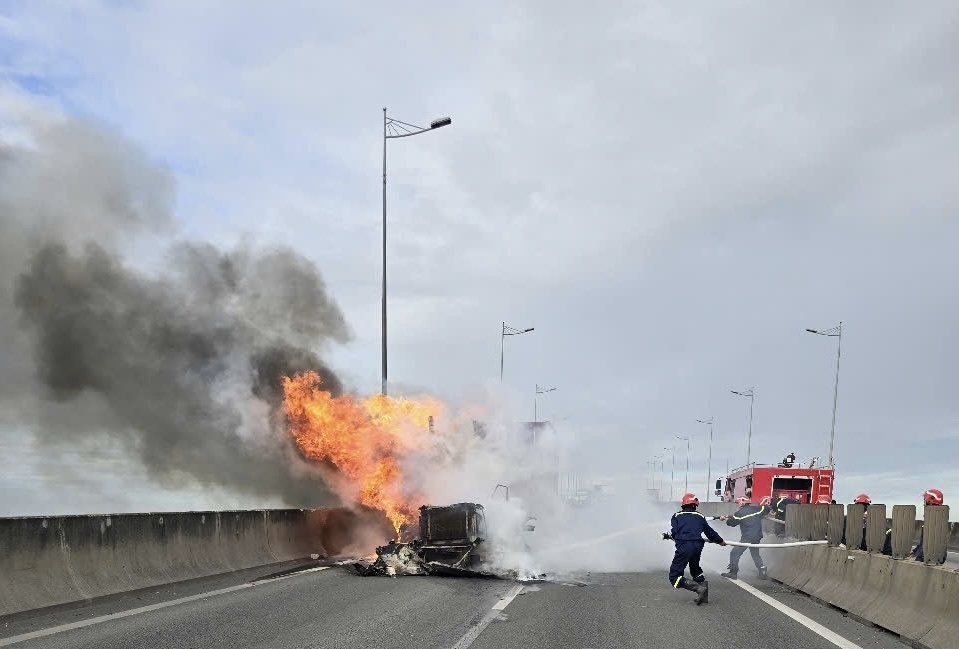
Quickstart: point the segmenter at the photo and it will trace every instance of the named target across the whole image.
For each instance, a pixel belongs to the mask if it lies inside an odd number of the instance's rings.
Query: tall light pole
[[[545,394],[556,390],[556,387],[548,388],[544,388],[537,385],[535,387],[535,395]],[[534,396],[534,423],[538,421],[537,402],[537,396]]]
[[[382,374],[381,393],[387,395],[387,247],[387,140],[394,139],[416,135],[450,125],[451,117],[444,117],[433,120],[428,127],[421,127],[394,119],[387,116],[387,108],[383,107],[383,177],[382,214]]]
[[[505,338],[507,336],[520,335],[534,331],[533,327],[528,328],[521,330],[510,327],[504,322],[502,323],[501,344],[501,374],[500,379],[503,380],[504,366]]]
[[[653,455],[647,462],[649,473],[647,484],[647,488],[655,490],[656,488],[655,471],[655,467],[656,463],[661,457],[657,455]],[[659,495],[657,492],[657,500],[659,500]]]
[[[807,328],[806,331],[815,334],[830,337],[837,337],[837,356],[835,377],[834,394],[830,440],[829,457],[829,467],[833,469],[834,453],[835,425],[837,408],[838,392],[839,374],[841,355],[842,321],[837,326],[826,330],[818,330]]]
[[[663,496],[664,485],[665,471],[665,466],[664,461],[665,457],[665,453],[657,457],[660,459],[661,471],[660,487],[659,491],[661,500],[666,500]]]
[[[751,453],[751,435],[753,415],[754,393],[754,386],[749,389],[742,391],[731,390],[731,393],[740,396],[750,398],[750,411],[747,444],[747,460],[746,465],[750,465]]]
[[[674,497],[673,492],[674,485],[675,463],[675,444],[671,447],[664,447],[663,451],[670,451],[672,455],[671,473],[670,494],[670,502],[672,502]]]
[[[684,493],[689,493],[688,483],[689,469],[690,447],[690,438],[687,436],[676,436],[677,439],[684,440],[687,442],[686,466],[685,473],[685,480]]]
[[[707,420],[695,420],[698,422],[709,426],[710,433],[709,450],[707,472],[707,486],[706,499],[708,503],[712,492],[711,473],[711,462],[713,438],[713,428],[714,418],[711,417]]]

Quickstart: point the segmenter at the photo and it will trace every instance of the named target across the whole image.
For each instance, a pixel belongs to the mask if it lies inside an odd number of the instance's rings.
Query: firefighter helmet
[[[943,505],[944,501],[944,496],[942,491],[935,488],[933,488],[926,491],[923,496],[924,505]]]
[[[690,493],[686,493],[682,498],[681,504],[684,506],[689,505],[699,505],[699,500],[694,494]]]
[[[822,495],[817,498],[817,504],[831,504],[831,500],[829,496]]]
[[[767,506],[771,505],[771,499],[769,496],[765,496],[761,499],[759,504],[763,506]]]
[[[750,500],[748,497],[744,496],[740,496],[735,499],[736,504],[742,506],[749,504]]]
[[[865,504],[867,505],[871,504],[871,500],[867,494],[859,494],[854,500],[854,504]]]

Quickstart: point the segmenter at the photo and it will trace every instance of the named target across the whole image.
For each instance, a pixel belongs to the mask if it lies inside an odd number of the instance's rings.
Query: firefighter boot
[[[720,577],[721,576],[729,579],[733,579],[733,580],[737,579],[737,572],[730,570],[726,571],[728,572],[721,573]]]
[[[697,594],[696,603],[698,605],[708,602],[708,584],[706,581],[698,582],[687,580],[682,586],[683,589],[689,590]]]
[[[707,580],[697,584],[697,592],[698,596],[696,600],[696,604],[699,605],[706,603],[708,603],[708,584]]]
[[[691,591],[697,595],[696,603],[699,604],[701,595],[703,591],[702,584],[689,580],[687,580],[681,587],[687,590]]]

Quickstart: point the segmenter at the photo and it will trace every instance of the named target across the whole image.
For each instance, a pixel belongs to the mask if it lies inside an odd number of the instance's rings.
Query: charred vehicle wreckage
[[[507,571],[493,571],[489,565],[491,546],[488,540],[488,532],[483,506],[475,503],[459,503],[446,506],[435,506],[425,505],[420,507],[419,537],[409,542],[390,541],[387,545],[376,548],[376,558],[361,559],[352,564],[355,571],[361,576],[437,575],[459,577],[475,577],[496,579],[516,577]],[[534,531],[533,519],[529,519],[525,527],[526,531]]]

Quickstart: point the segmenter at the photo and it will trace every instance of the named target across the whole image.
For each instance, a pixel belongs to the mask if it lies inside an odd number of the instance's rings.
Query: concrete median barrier
[[[379,515],[334,508],[330,509],[125,514],[113,515],[7,518],[0,521],[0,616],[229,572],[306,558],[312,555],[333,556],[349,549],[363,529],[382,530],[385,539],[391,529]]]
[[[867,552],[824,546],[814,546],[795,549],[776,557],[769,565],[770,576],[788,586],[848,612],[855,617],[897,633],[911,645],[931,649],[953,649],[959,634],[959,573],[944,568]]]

